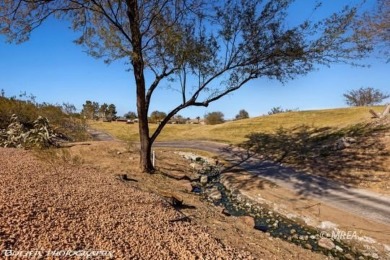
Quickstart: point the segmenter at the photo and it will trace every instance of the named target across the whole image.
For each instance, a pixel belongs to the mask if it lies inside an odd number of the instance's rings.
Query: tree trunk
[[[152,173],[154,170],[154,168],[151,161],[151,154],[152,142],[151,142],[147,132],[148,132],[148,126],[145,127],[141,126],[141,122],[139,127],[140,139],[140,147],[141,145],[140,152],[140,167],[142,171],[143,172],[148,173]]]
[[[126,1],[128,8],[127,13],[129,20],[132,39],[131,40],[133,48],[133,54],[131,58],[134,71],[134,75],[136,84],[137,104],[137,109],[139,121],[140,150],[140,167],[143,172],[152,173],[154,170],[151,160],[151,149],[152,143],[149,136],[148,115],[148,105],[146,101],[145,81],[144,72],[144,63],[142,49],[142,36],[140,30],[140,24],[137,0],[128,0]]]
[[[152,144],[151,140],[149,136],[148,113],[148,108],[146,107],[145,94],[145,87],[144,77],[140,77],[142,78],[141,82],[137,82],[137,107],[139,123],[140,150],[140,167],[143,172],[148,173],[152,173],[154,170],[151,160],[151,150]],[[143,81],[143,87],[141,86]]]
[[[139,123],[140,148],[140,167],[142,171],[148,173],[152,173],[154,169],[151,160],[151,152],[152,142],[149,136],[148,113],[148,109],[146,105],[145,94],[145,82],[143,73],[136,73],[136,69],[133,70],[136,76],[137,94],[137,108]]]

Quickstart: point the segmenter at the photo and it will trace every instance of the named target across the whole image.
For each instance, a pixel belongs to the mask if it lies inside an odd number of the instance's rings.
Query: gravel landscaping
[[[42,162],[34,157],[31,152],[17,149],[0,149],[0,258],[18,259],[23,256],[50,259],[65,257],[108,259],[252,259],[251,255],[247,252],[240,251],[224,245],[209,235],[205,229],[195,223],[183,221],[174,221],[181,218],[182,214],[174,209],[169,203],[157,195],[136,189],[127,182],[123,182],[107,174],[86,166],[52,165]]]

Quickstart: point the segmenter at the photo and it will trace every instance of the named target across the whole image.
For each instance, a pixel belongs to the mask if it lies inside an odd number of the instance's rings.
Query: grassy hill
[[[225,123],[218,125],[167,125],[157,141],[190,140],[204,140],[217,141],[240,145],[257,153],[267,159],[292,166],[299,170],[310,172],[343,182],[347,184],[370,189],[388,194],[390,194],[390,119],[382,120],[383,124],[379,124],[372,120],[369,110],[373,109],[378,112],[382,112],[385,107],[355,107],[347,108],[292,112],[259,117]],[[90,122],[92,127],[108,132],[120,139],[128,141],[138,141],[138,124],[128,125],[122,122],[105,123],[101,122]],[[156,124],[150,124],[151,131],[156,128]]]
[[[304,125],[311,127],[329,127],[338,129],[344,127],[364,122],[370,121],[371,116],[369,112],[371,108],[379,112],[384,111],[381,105],[376,107],[357,107],[333,109],[303,111],[283,113],[267,116],[263,116],[242,120],[227,122],[223,124],[215,125],[167,125],[158,138],[158,141],[187,140],[203,140],[218,141],[235,144],[240,143],[246,140],[245,136],[250,133],[255,132],[272,133],[281,127],[288,129],[299,126]],[[112,123],[91,121],[90,123],[91,127],[105,131],[122,140],[131,141],[138,141],[138,124],[126,124],[122,122],[110,122]],[[152,131],[158,126],[152,123],[150,127]]]

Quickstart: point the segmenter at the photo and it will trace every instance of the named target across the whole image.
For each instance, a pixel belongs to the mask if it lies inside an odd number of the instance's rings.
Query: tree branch
[[[149,88],[146,95],[146,108],[148,111],[149,107],[151,98],[154,91],[158,86],[162,79],[163,79],[169,76],[177,70],[177,68],[173,68],[169,70],[166,69],[168,68],[164,68],[161,74],[156,76],[155,80],[154,81]]]

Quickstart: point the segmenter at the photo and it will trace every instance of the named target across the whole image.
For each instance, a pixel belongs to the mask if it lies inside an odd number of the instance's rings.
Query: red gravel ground
[[[0,259],[20,259],[24,254],[24,259],[30,259],[34,255],[36,260],[40,256],[46,259],[59,259],[62,254],[72,258],[78,255],[79,259],[91,255],[90,259],[103,259],[107,258],[118,259],[252,259],[250,253],[241,251],[225,246],[211,236],[200,226],[195,223],[180,221],[172,221],[183,216],[166,201],[156,195],[139,190],[96,170],[83,166],[50,166],[38,160],[28,151],[0,148]]]

